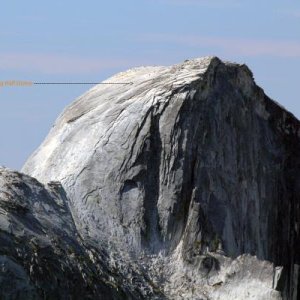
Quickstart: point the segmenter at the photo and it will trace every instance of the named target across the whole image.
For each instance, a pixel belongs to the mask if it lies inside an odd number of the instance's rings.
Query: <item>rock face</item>
[[[43,254],[36,254],[37,260],[26,266],[28,258],[4,251],[2,265],[9,265],[13,279],[20,281],[20,289],[26,287],[29,292],[47,295],[57,282],[52,276],[45,282],[35,281],[30,272],[31,267],[59,277],[59,298],[66,299],[68,293],[74,297],[79,294],[96,299],[300,299],[300,201],[299,197],[300,187],[300,123],[293,116],[267,97],[255,83],[251,72],[246,66],[224,62],[213,56],[189,61],[170,67],[142,67],[118,74],[107,81],[132,82],[131,85],[100,85],[93,88],[65,109],[43,143],[26,163],[22,171],[42,182],[44,186],[28,176],[5,170],[2,181],[4,186],[15,187],[9,178],[18,178],[20,187],[9,197],[3,196],[5,214],[1,215],[1,234],[11,242],[8,249],[19,240],[19,230],[23,232],[23,245],[30,247],[31,238],[35,237],[37,248],[43,250],[44,240],[50,245],[44,263],[56,261],[57,271],[42,264]],[[9,202],[28,207],[29,211],[24,217],[15,205],[10,212],[5,206]],[[22,183],[28,181],[32,191],[40,189],[44,195],[23,192]],[[62,241],[59,251],[51,236]],[[77,274],[77,283],[71,282],[69,274]],[[11,212],[19,223],[9,223]],[[44,200],[48,209],[35,210],[38,205],[43,206]],[[79,292],[71,293],[74,283]],[[38,232],[37,223],[46,231]],[[76,255],[68,253],[69,246]],[[31,247],[26,253],[35,253]]]
[[[125,293],[116,281],[114,285],[109,282],[110,273],[105,266],[105,257],[100,262],[99,259],[103,254],[94,249],[92,245],[86,246],[78,234],[68,206],[66,194],[58,182],[51,182],[44,186],[35,179],[25,175],[0,167],[0,286],[0,299],[71,299],[96,299],[99,294],[105,299],[124,299]]]

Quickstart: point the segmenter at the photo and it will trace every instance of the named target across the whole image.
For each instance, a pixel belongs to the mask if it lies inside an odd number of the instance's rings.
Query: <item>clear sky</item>
[[[247,64],[254,73],[256,82],[263,88],[267,94],[300,118],[299,88],[300,84],[300,2],[285,0],[175,0],[69,1],[21,1],[12,0],[0,2],[0,80],[22,80],[59,82],[86,81],[99,82],[119,71],[141,65],[167,65],[180,62],[186,59],[209,55],[216,55],[223,59]],[[58,115],[65,106],[89,88],[89,86],[65,86],[0,87],[0,164],[18,170],[30,154],[43,140]]]

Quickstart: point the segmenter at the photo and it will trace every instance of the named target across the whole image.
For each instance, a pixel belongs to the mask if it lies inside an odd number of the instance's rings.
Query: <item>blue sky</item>
[[[300,1],[216,0],[160,0],[92,1],[21,1],[11,0],[1,2],[0,21],[0,80],[63,81],[86,81],[99,82],[116,72],[140,65],[167,65],[180,62],[186,59],[208,55],[216,55],[223,59],[247,64],[254,73],[256,82],[263,87],[267,94],[300,118],[299,86],[300,54]],[[89,86],[36,86],[32,87],[0,87],[0,164],[18,170],[30,154],[43,140],[58,115],[65,106],[89,88]]]

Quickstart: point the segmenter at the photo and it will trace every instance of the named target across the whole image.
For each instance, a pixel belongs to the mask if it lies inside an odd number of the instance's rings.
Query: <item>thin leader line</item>
[[[103,82],[99,83],[91,82],[33,82],[34,85],[95,85],[99,84],[108,85],[131,85],[134,83],[132,82],[127,82],[123,83],[117,82]]]

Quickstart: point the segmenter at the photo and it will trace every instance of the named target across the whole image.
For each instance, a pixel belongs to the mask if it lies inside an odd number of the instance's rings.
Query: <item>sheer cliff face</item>
[[[66,109],[57,121],[48,138],[26,164],[23,171],[45,182],[52,180],[61,181],[72,201],[75,220],[85,235],[97,240],[114,235],[135,250],[145,249],[156,254],[162,249],[173,250],[184,235],[185,246],[189,247],[197,240],[202,241],[201,248],[214,239],[215,233],[224,240],[224,247],[230,255],[256,251],[262,257],[269,251],[267,242],[263,246],[261,240],[267,241],[269,234],[265,229],[269,216],[268,212],[278,194],[275,188],[284,149],[268,122],[269,114],[267,110],[263,92],[255,86],[250,71],[245,67],[221,63],[218,59],[208,59],[188,62],[169,68],[143,68],[118,75],[110,81],[133,81],[133,85],[96,87]],[[202,212],[204,220],[198,219]],[[274,180],[270,180],[269,175],[274,176]]]
[[[120,257],[115,266],[120,276],[125,276],[124,266],[129,266],[148,279],[147,293],[139,289],[144,298],[155,299],[242,299],[280,299],[279,289],[285,299],[297,299],[297,289],[299,294],[299,252],[300,204],[299,197],[300,181],[299,174],[300,124],[293,116],[268,98],[255,83],[247,66],[221,62],[218,58],[208,57],[189,61],[170,67],[146,67],[134,69],[114,76],[108,82],[132,82],[132,84],[96,86],[65,109],[54,125],[45,141],[29,159],[22,171],[43,182],[60,181],[64,189],[72,221],[85,246],[113,253]],[[131,291],[131,299],[139,298]],[[111,269],[111,260],[105,264]]]

